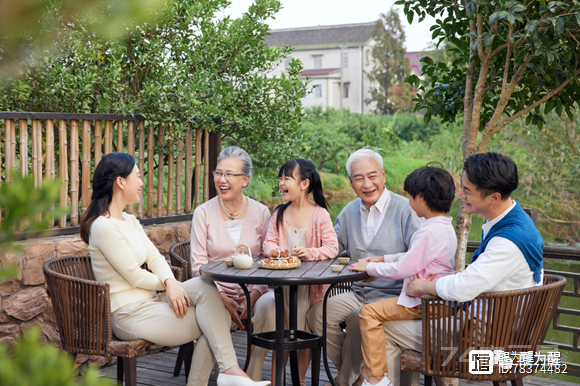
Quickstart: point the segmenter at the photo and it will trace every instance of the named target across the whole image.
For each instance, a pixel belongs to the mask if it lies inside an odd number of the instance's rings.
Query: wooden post
[[[139,125],[139,170],[142,176],[144,175],[144,167],[145,137],[144,122],[140,120]],[[145,186],[141,190],[141,195],[140,200],[138,206],[137,215],[138,219],[143,217],[144,195]]]
[[[12,141],[11,140],[11,132],[12,134],[11,125],[12,121],[7,119],[3,122],[5,123],[4,132],[4,141],[5,147],[4,145],[5,161],[5,180],[8,184],[11,180],[10,178],[10,174],[12,167],[12,162],[11,155],[12,157],[11,145]]]
[[[60,170],[59,175],[62,182],[60,200],[60,207],[64,209],[67,205],[68,189],[68,174],[67,139],[66,120],[59,120],[59,168]],[[62,229],[66,227],[66,214],[62,214],[60,218],[59,225]]]
[[[167,205],[167,216],[173,215],[173,202],[174,180],[174,169],[175,169],[173,152],[174,146],[172,140],[169,147],[168,164],[168,182]],[[172,132],[174,126],[169,126],[169,131]]]
[[[200,195],[201,181],[202,151],[202,130],[196,130],[196,135],[195,140],[196,138],[195,155],[195,179],[194,184],[195,204],[194,208],[197,208],[200,204]]]
[[[10,120],[11,132],[11,147],[12,153],[11,157],[12,161],[12,165],[15,166],[16,164],[16,133],[15,122],[14,120]]]
[[[183,143],[181,140],[178,145],[177,167],[176,174],[176,214],[182,214],[182,192],[183,170]],[[186,182],[186,186],[188,185]],[[189,185],[191,186],[191,182]]]
[[[204,134],[204,179],[203,198],[205,204],[209,199],[209,134],[207,129]]]
[[[128,154],[134,157],[135,155],[135,122],[133,121],[128,121],[128,146],[127,150]],[[134,210],[134,204],[131,204],[127,206],[127,213],[132,214],[133,214]]]
[[[50,179],[54,179],[55,175],[55,171],[54,166],[55,168],[54,155],[54,122],[51,118],[46,121],[46,166],[45,177]]]
[[[151,123],[149,127],[148,140],[148,175],[147,192],[148,196],[147,209],[147,217],[149,218],[153,217],[153,175],[154,171],[153,167],[154,153],[154,127]]]
[[[70,195],[71,193],[71,206],[70,225],[74,226],[78,225],[78,155],[78,120],[71,120],[70,140],[70,144],[71,180]]]
[[[157,216],[162,218],[163,214],[163,207],[164,177],[164,157],[163,152],[159,152],[158,157],[158,174],[157,197]],[[164,132],[163,127],[160,123],[158,126],[158,140],[159,146],[163,146],[164,142]]]
[[[212,179],[212,175],[213,171],[217,168],[217,160],[221,151],[221,126],[218,126],[214,132],[207,133],[209,137],[209,164],[208,171],[210,175],[210,182],[208,185],[208,193],[209,199],[214,198],[218,194]]]
[[[37,145],[38,147],[37,138],[37,133],[38,129],[37,125],[36,120],[32,120],[32,135],[31,139],[32,145],[31,149],[32,151],[31,157],[32,165],[32,170],[33,176],[34,186],[37,187],[37,169],[38,165],[37,160],[38,154]]]
[[[192,195],[192,165],[193,161],[192,159],[193,145],[192,147],[193,140],[192,136],[193,132],[191,124],[189,124],[186,131],[185,156],[185,213],[187,214],[191,213]]]
[[[112,135],[113,123],[114,122],[106,120],[105,123],[104,145],[104,151],[105,155],[106,155],[112,152]]]
[[[20,138],[20,167],[21,173],[24,177],[28,175],[28,121],[24,119],[19,120]]]
[[[117,124],[117,152],[123,152],[123,121],[119,120]]]
[[[94,149],[95,169],[100,162],[102,155],[102,121],[100,120],[95,121]]]
[[[42,168],[43,160],[43,154],[42,143],[43,145],[42,136],[42,124],[40,120],[36,120],[37,129],[36,134],[37,138],[37,164],[38,162],[37,168],[37,172],[36,177],[37,181],[36,183],[39,188],[42,184],[42,178],[43,172]]]
[[[83,120],[82,123],[83,126],[82,131],[82,187],[81,191],[82,197],[82,203],[81,218],[86,211],[91,201],[91,183],[90,185],[91,179],[90,173],[91,167],[91,157],[90,153],[91,147],[91,125],[89,120]]]

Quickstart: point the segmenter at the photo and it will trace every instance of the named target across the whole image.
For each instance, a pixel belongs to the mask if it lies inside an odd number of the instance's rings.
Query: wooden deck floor
[[[138,386],[186,386],[185,376],[183,368],[179,377],[173,377],[173,371],[177,355],[177,347],[175,349],[154,353],[138,358],[137,365],[137,378]],[[237,331],[232,334],[233,341],[240,364],[245,363],[246,355],[246,336],[244,332]],[[531,376],[524,378],[524,385],[543,386],[573,386],[578,384]],[[112,366],[101,369],[102,374],[110,380],[112,385],[116,385],[116,366]],[[271,369],[271,354],[267,355],[264,365],[263,379],[270,379]],[[491,386],[491,383],[462,380],[459,383],[460,386]],[[320,386],[324,386],[328,382],[328,378],[324,370],[324,366],[321,363]],[[286,377],[287,375],[286,384],[291,385],[289,366],[287,366]],[[208,386],[216,386],[215,378],[212,371],[212,374]],[[311,386],[310,373],[310,369],[307,375],[307,384]],[[330,360],[330,364],[334,377],[337,372]],[[423,380],[421,376],[421,385],[423,384]]]

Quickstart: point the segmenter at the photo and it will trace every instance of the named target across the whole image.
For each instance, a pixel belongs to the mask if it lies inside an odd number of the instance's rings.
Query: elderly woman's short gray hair
[[[236,146],[231,146],[222,150],[218,156],[217,163],[224,159],[231,158],[238,158],[242,161],[242,165],[241,172],[245,175],[251,177],[253,172],[253,165],[252,161],[250,157],[246,151]],[[248,184],[243,188],[247,188],[249,185],[249,181]]]
[[[353,162],[360,159],[367,158],[371,158],[375,159],[381,169],[383,168],[383,160],[382,156],[377,152],[383,149],[371,149],[367,147],[363,147],[350,155],[346,163],[346,169],[349,176],[351,176],[351,166]]]

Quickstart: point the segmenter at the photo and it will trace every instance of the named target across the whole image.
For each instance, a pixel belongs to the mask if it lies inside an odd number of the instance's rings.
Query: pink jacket
[[[329,213],[323,208],[318,206],[315,211],[309,226],[306,231],[307,246],[310,256],[309,260],[322,260],[334,258],[338,253],[338,242]],[[264,253],[268,256],[272,250],[279,248],[286,249],[287,245],[288,223],[285,218],[279,231],[276,226],[277,209],[275,210],[270,219],[267,234],[262,248]],[[311,306],[323,300],[324,294],[329,285],[310,285],[310,304]]]
[[[262,252],[262,245],[270,216],[268,208],[262,204],[252,199],[248,199],[248,206],[239,242],[236,244],[230,235],[221,214],[218,198],[215,197],[195,209],[192,220],[190,249],[191,253],[191,267],[193,276],[199,276],[199,269],[204,265],[211,262],[229,259],[234,255],[236,246],[240,244],[245,244],[251,248],[252,256],[260,256]],[[243,297],[244,293],[239,284],[216,282],[219,291],[224,293],[232,298]],[[263,295],[268,289],[267,285],[248,285],[248,290],[256,289]],[[247,253],[242,248],[241,252]]]

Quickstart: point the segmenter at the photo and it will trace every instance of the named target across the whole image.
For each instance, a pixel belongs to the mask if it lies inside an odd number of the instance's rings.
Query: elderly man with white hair
[[[406,252],[413,234],[419,226],[419,220],[409,205],[408,199],[387,190],[384,185],[386,180],[382,156],[369,148],[363,148],[350,155],[346,167],[352,187],[359,198],[349,203],[337,217],[335,229],[338,238],[340,251],[345,251],[350,258],[355,261],[366,257],[400,253]],[[391,297],[399,296],[404,280],[391,280],[379,278],[375,280],[353,282],[352,291],[329,298],[327,308],[327,343],[328,355],[340,372],[335,380],[338,386],[348,386],[362,384],[361,370],[364,364],[361,348],[361,337],[359,323],[359,310],[366,304]],[[317,334],[322,335],[322,301],[312,307],[307,316],[309,327]],[[340,325],[346,323],[346,334]]]

